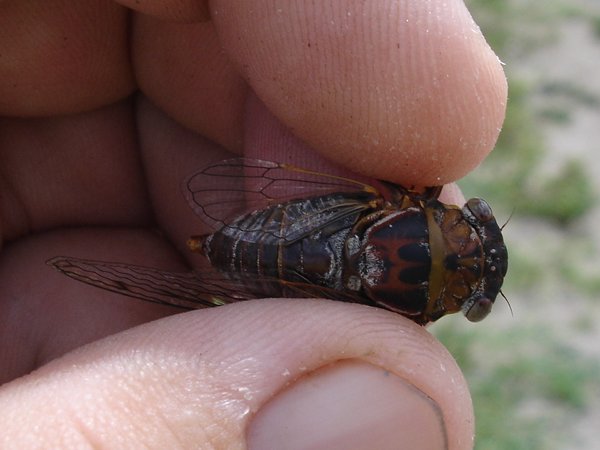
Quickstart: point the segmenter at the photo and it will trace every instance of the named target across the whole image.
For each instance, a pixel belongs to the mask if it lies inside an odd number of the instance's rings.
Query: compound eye
[[[494,303],[487,297],[482,297],[473,303],[473,304],[465,314],[467,319],[472,322],[478,322],[484,319],[490,312]]]
[[[467,201],[467,206],[468,208],[476,218],[482,222],[486,222],[494,218],[493,213],[490,206],[485,200],[478,198],[472,198]]]

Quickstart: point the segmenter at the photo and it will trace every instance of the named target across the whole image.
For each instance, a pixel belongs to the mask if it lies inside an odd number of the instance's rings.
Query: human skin
[[[280,441],[290,448],[472,448],[474,420],[468,388],[452,356],[423,328],[398,315],[366,306],[311,299],[260,300],[179,314],[180,310],[130,299],[72,281],[43,264],[49,257],[64,255],[137,264],[169,270],[190,270],[202,261],[185,250],[186,238],[209,230],[189,208],[179,189],[182,179],[208,163],[235,155],[288,162],[334,173],[353,173],[409,185],[433,185],[453,182],[477,166],[493,148],[505,111],[506,83],[501,66],[460,1],[290,2],[219,0],[207,4],[185,0],[130,2],[0,1],[0,275],[0,434],[0,447],[102,447],[281,448]],[[444,202],[462,204],[461,193],[452,183],[443,190]]]

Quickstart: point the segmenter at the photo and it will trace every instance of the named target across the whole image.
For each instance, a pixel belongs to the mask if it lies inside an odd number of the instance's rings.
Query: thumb
[[[253,301],[177,315],[150,323],[93,343],[52,362],[29,375],[4,385],[0,392],[1,448],[83,446],[114,448],[148,447],[153,448],[310,448],[367,448],[456,449],[472,447],[473,421],[470,398],[462,375],[449,354],[426,330],[397,315],[358,305],[344,305],[332,301],[290,300]]]

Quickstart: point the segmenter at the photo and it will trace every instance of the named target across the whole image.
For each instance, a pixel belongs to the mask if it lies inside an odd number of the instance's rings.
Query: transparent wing
[[[48,260],[47,264],[53,267],[64,275],[87,284],[127,296],[137,298],[151,302],[191,309],[217,306],[232,302],[254,298],[250,293],[242,289],[237,289],[226,277],[215,271],[206,272],[205,276],[197,272],[171,272],[140,266],[59,256]]]
[[[282,281],[278,279],[257,276],[252,279],[251,286],[240,280],[233,280],[216,271],[171,272],[135,265],[58,256],[47,261],[48,264],[66,276],[89,285],[127,296],[151,302],[188,309],[197,309],[222,305],[239,301],[267,297],[300,297],[309,298],[316,297],[349,302],[365,303],[365,299],[359,296],[306,282],[299,282]]]
[[[236,219],[246,214],[297,200],[295,209],[290,209],[288,221],[295,223],[295,229],[316,229],[347,215],[373,207],[373,203],[381,199],[379,192],[372,186],[347,178],[324,174],[286,164],[243,158],[236,158],[215,163],[195,173],[184,182],[185,195],[194,211],[208,224],[218,230],[225,226],[233,227],[243,231],[259,231],[277,234],[278,223],[272,224],[274,229],[264,230],[264,222],[244,223],[231,224]],[[334,194],[339,194],[335,200],[303,208],[307,199]],[[293,240],[299,236],[295,231],[293,236],[287,235],[277,236]]]

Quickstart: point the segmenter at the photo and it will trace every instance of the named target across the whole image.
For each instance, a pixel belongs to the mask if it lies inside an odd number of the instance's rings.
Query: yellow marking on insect
[[[218,297],[212,296],[211,299],[211,303],[215,306],[222,306],[226,304],[226,302],[222,300],[222,299]]]
[[[200,253],[204,252],[203,251],[204,236],[191,236],[187,241],[187,245],[189,249],[193,252]]]
[[[380,200],[372,200],[368,202],[368,203],[371,209],[374,209],[379,207],[380,205]]]
[[[441,228],[436,222],[433,216],[434,210],[432,208],[425,209],[429,232],[429,243],[431,262],[429,281],[429,302],[426,312],[431,312],[432,305],[432,301],[437,300],[441,294],[444,283],[444,275],[445,271],[444,264],[446,253],[445,243]]]

